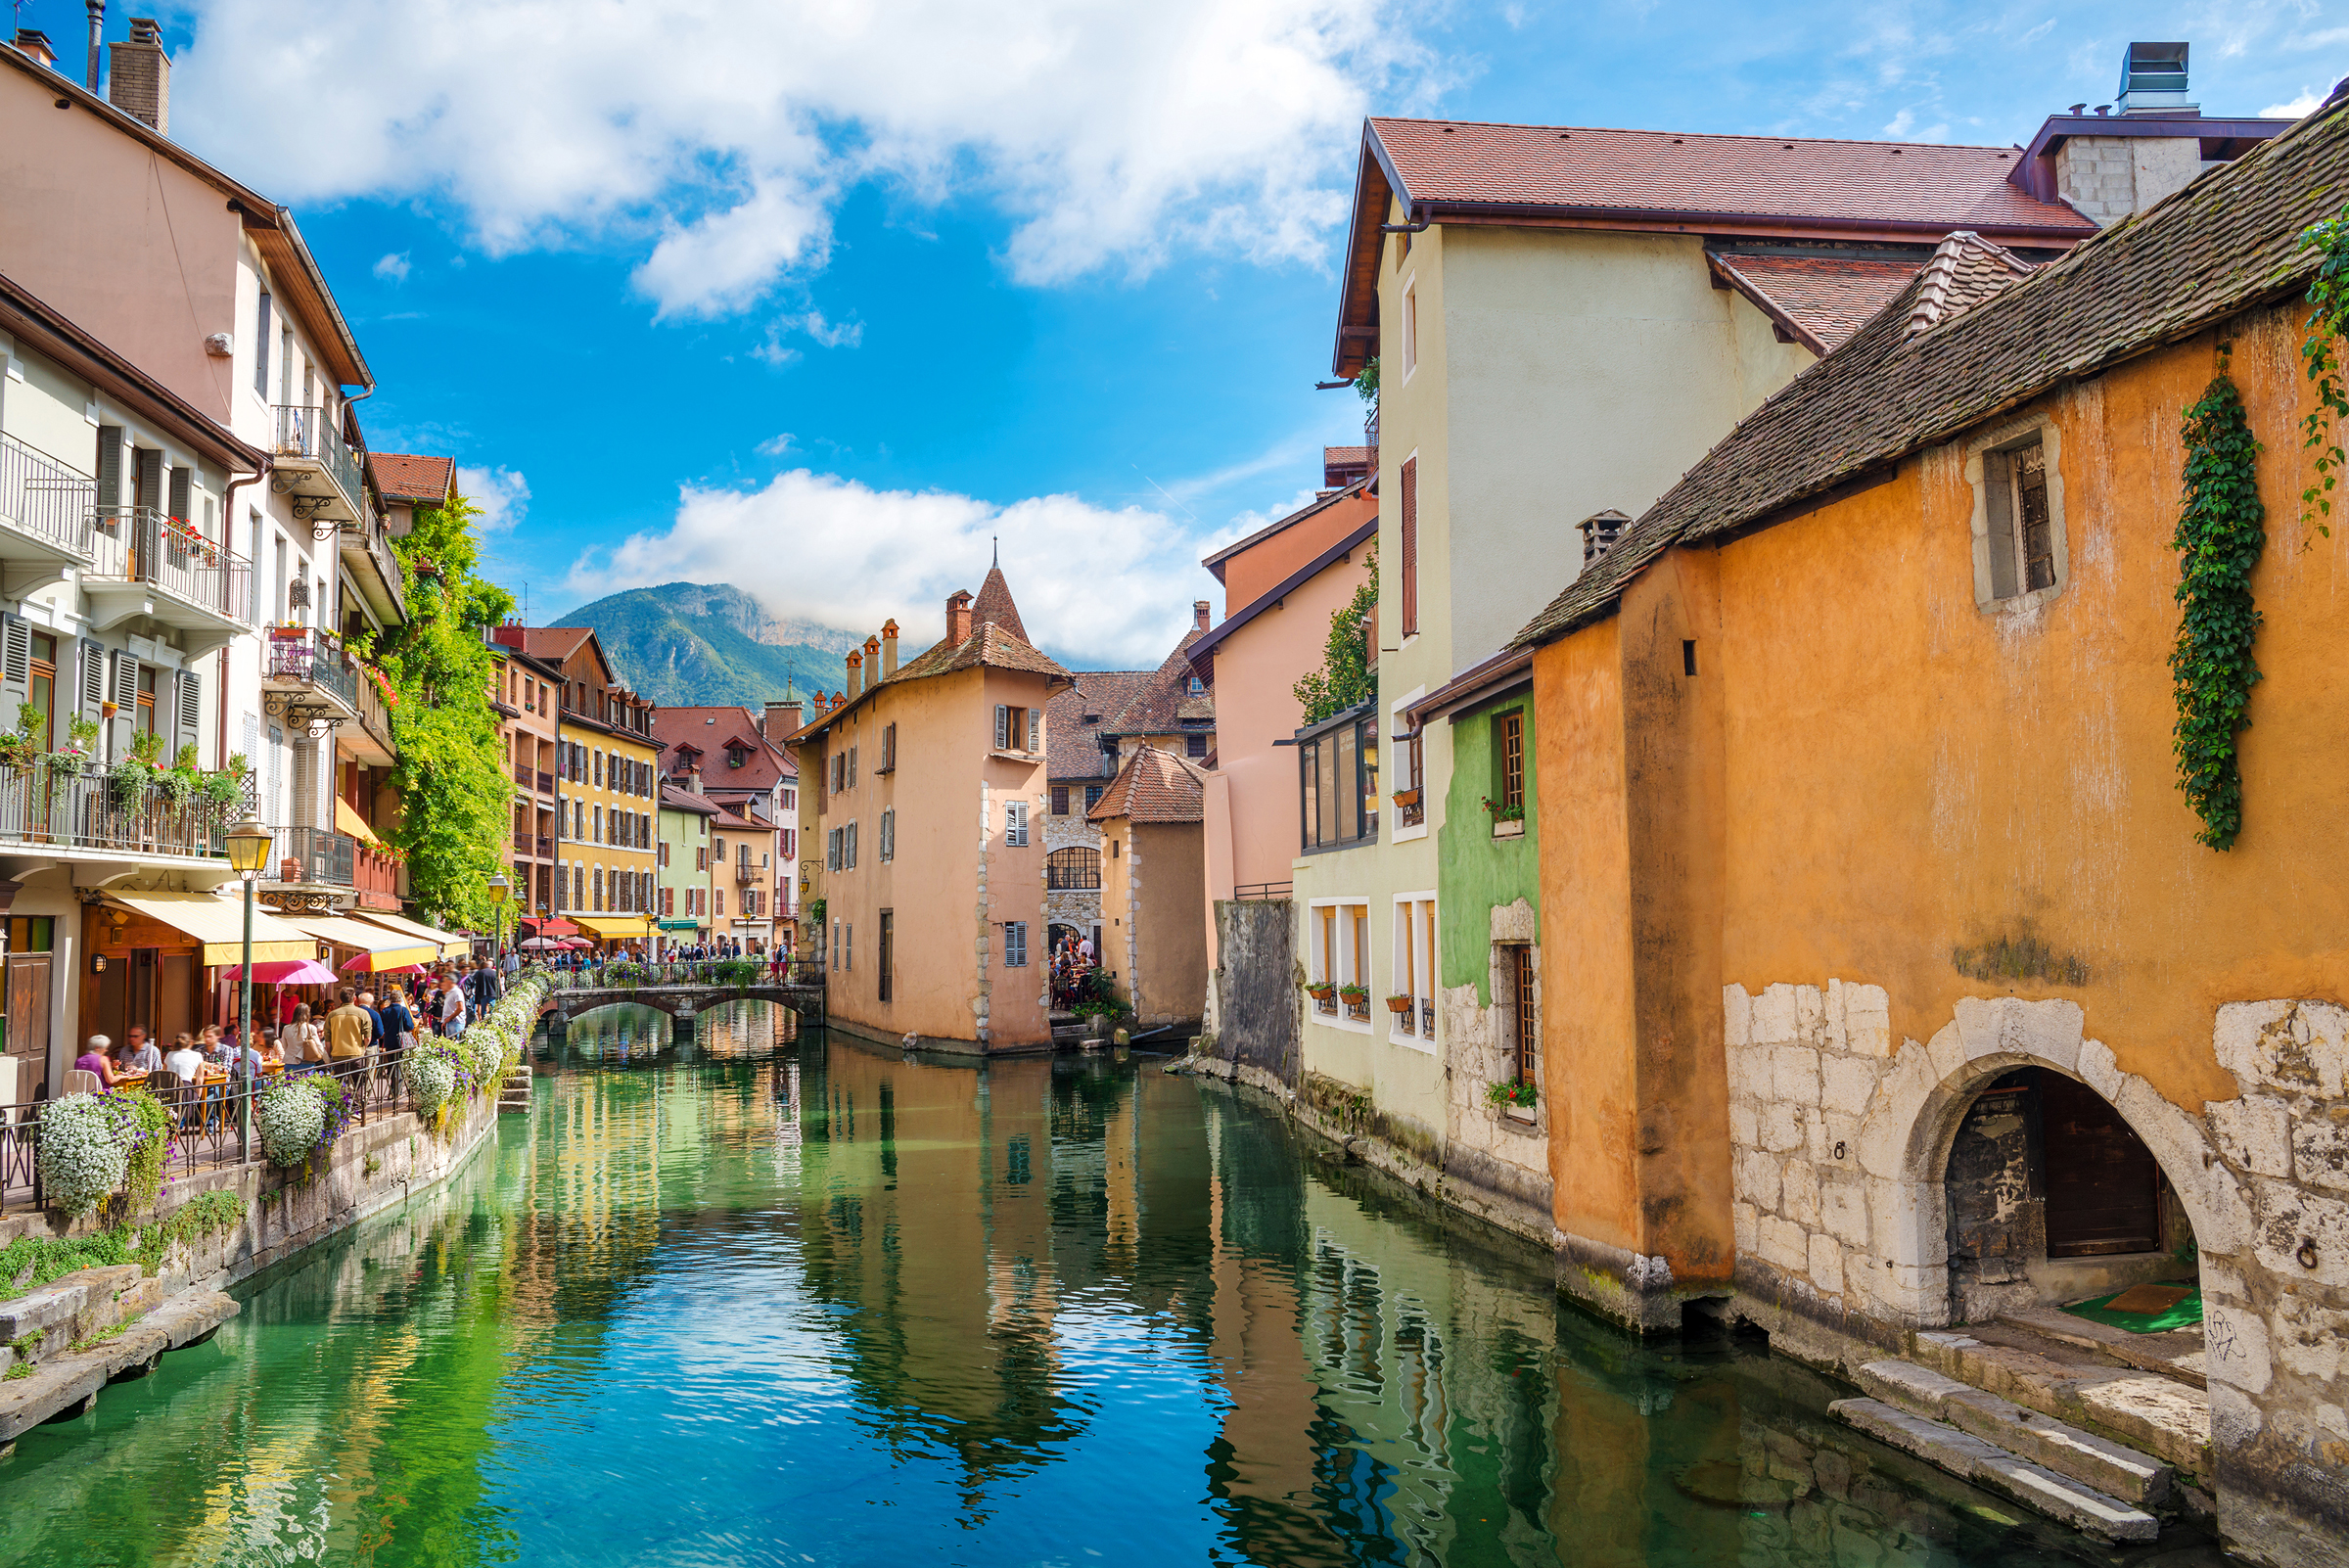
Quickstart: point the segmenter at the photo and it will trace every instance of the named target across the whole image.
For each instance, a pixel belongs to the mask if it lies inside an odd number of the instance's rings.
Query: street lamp
[[[492,971],[502,975],[502,910],[512,894],[512,885],[501,870],[488,879],[487,890],[493,904],[493,945]]]
[[[243,943],[236,1061],[246,1080],[241,1101],[240,1159],[250,1160],[253,1093],[256,1087],[252,1046],[253,931],[255,876],[269,863],[274,834],[254,817],[249,816],[226,831],[226,846],[231,866],[244,883]]]

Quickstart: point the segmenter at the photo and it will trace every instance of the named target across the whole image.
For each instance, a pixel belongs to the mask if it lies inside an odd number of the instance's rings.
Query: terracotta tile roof
[[[1100,781],[1104,777],[1100,740],[1104,721],[1123,712],[1157,672],[1149,670],[1079,672],[1074,675],[1074,685],[1051,696],[1046,711],[1047,777],[1053,780]]]
[[[661,807],[709,815],[721,815],[724,809],[716,804],[680,786],[664,783],[662,787]]]
[[[1128,760],[1098,804],[1086,813],[1088,819],[1097,822],[1123,816],[1141,822],[1166,823],[1201,822],[1204,817],[1204,774],[1188,761],[1152,746],[1143,745]]]
[[[1114,716],[1106,715],[1098,729],[1107,734],[1125,736],[1172,733],[1180,730],[1183,717],[1214,719],[1213,696],[1189,694],[1188,685],[1193,676],[1188,657],[1190,647],[1209,633],[1196,626],[1187,632],[1172,653]]]
[[[1306,506],[1230,544],[1221,548],[1202,560],[1202,564],[1221,582],[1225,578],[1222,564],[1232,557],[1268,539],[1348,496],[1359,493],[1369,482],[1368,475],[1330,494],[1318,496]],[[1370,452],[1371,448],[1326,448],[1330,452],[1357,450]]]
[[[816,716],[789,739],[789,743],[815,735],[846,715],[868,703],[879,689],[907,681],[980,668],[1020,670],[1046,676],[1052,683],[1046,698],[1074,677],[1063,667],[993,623],[979,623],[959,647],[941,642],[898,668],[896,674],[869,686],[859,695]],[[1047,746],[1052,737],[1047,720]]]
[[[1003,574],[998,565],[991,567],[972,606],[972,624],[991,623],[1000,626],[1024,644],[1029,641]]]
[[[1923,269],[1907,316],[1907,334],[1912,338],[1991,298],[2032,271],[2031,264],[1974,233],[1958,232],[1946,240]]]
[[[1823,355],[1837,346],[1907,288],[1923,263],[1913,259],[1867,259],[1714,253],[1711,262],[1748,299],[1790,329],[1815,351]]]
[[[1939,322],[1911,336],[1910,321],[1927,301],[1925,275],[1840,348],[1793,380],[1739,425],[1519,633],[1513,647],[1545,642],[1613,613],[1626,584],[1673,544],[1712,539],[1790,514],[2052,391],[2251,308],[2301,294],[2316,262],[2299,236],[2336,208],[2349,173],[2349,100],[2338,98],[2288,130],[1952,318],[1946,306],[2007,269],[1977,238],[1952,237],[1951,268],[1968,274],[1946,294]]]
[[[720,775],[730,789],[760,790],[797,778],[796,762],[760,733],[757,715],[738,705],[656,709],[652,720],[652,732],[664,745],[698,750],[704,758],[706,789]],[[724,754],[737,745],[749,754],[742,767],[729,766]]]
[[[401,453],[370,452],[368,456],[369,475],[387,501],[400,501],[433,506],[443,504],[454,489],[454,458]]]
[[[1376,462],[1376,448],[1366,445],[1324,446],[1324,487],[1340,488],[1366,478]]]
[[[1445,207],[1492,205],[1584,209],[1621,215],[1645,213],[1790,219],[1872,228],[1979,229],[2071,242],[2095,233],[2095,225],[2063,205],[2039,201],[2008,181],[2022,155],[2008,148],[1374,118],[1370,125],[1411,203]]]

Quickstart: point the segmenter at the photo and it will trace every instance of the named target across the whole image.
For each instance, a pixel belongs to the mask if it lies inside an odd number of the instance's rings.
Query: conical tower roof
[[[1029,641],[1003,573],[997,564],[991,568],[972,606],[972,626],[974,631],[983,624],[992,623],[1024,642]]]

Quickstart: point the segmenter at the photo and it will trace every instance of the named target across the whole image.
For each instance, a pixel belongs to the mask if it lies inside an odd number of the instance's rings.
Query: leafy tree
[[[476,529],[481,510],[460,494],[446,507],[417,510],[410,533],[392,542],[400,567],[410,616],[406,623],[388,632],[374,653],[396,697],[390,714],[400,762],[394,779],[402,799],[401,822],[390,838],[407,855],[412,899],[429,910],[477,928],[492,919],[486,880],[500,869],[511,829],[510,799],[495,715],[487,701],[494,664],[483,635],[514,610],[512,595],[475,573],[481,553]]]
[[[1378,599],[1378,569],[1374,545],[1366,560],[1367,577],[1348,605],[1332,613],[1323,669],[1309,672],[1293,685],[1293,692],[1305,709],[1304,722],[1313,724],[1376,697],[1376,677],[1369,659],[1366,630]]]

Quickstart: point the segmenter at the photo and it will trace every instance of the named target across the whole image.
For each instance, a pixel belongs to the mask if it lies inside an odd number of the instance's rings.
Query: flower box
[[[1415,998],[1407,994],[1397,994],[1386,997],[1386,1004],[1390,1013],[1403,1014],[1411,1012]]]

